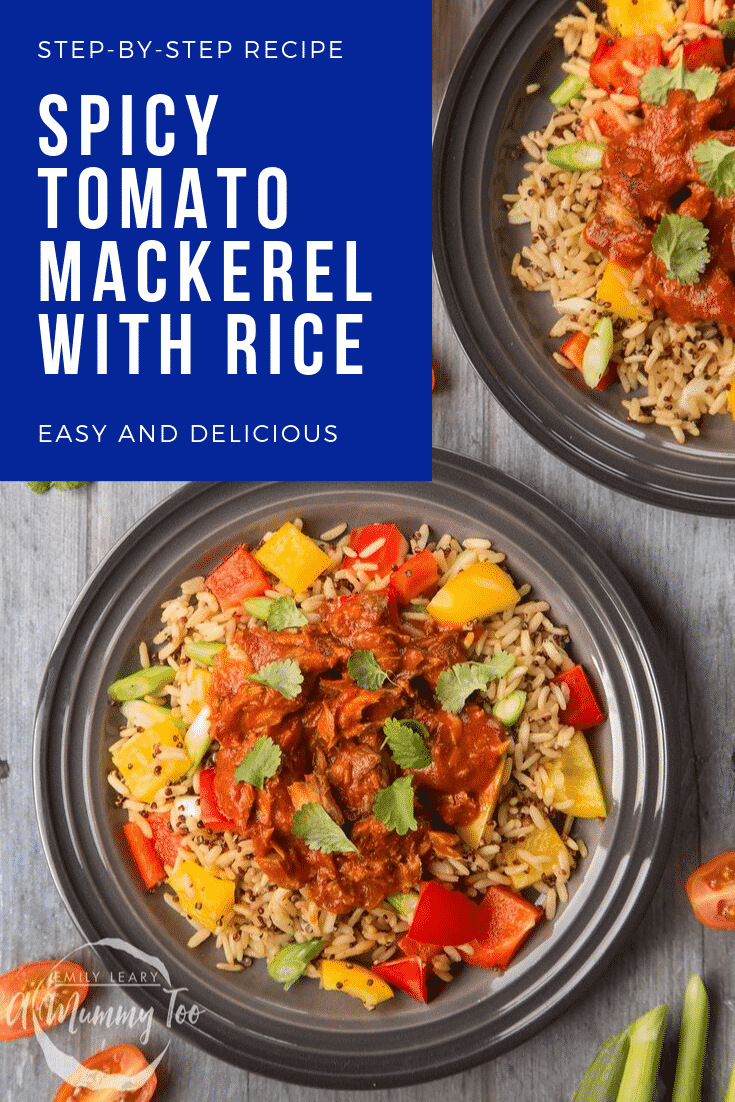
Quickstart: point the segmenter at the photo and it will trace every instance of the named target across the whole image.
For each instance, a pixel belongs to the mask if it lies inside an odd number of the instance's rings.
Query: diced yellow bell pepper
[[[309,538],[290,522],[286,523],[261,546],[253,555],[263,567],[272,573],[282,582],[290,587],[295,594],[304,592],[331,563],[330,557]]]
[[[568,814],[583,818],[604,818],[606,814],[606,806],[599,779],[586,738],[581,732],[575,732],[570,742],[548,771],[549,783],[554,791],[554,804],[565,804],[571,799],[571,804],[562,809]]]
[[[443,623],[459,626],[477,618],[508,610],[516,606],[520,596],[508,574],[495,563],[477,562],[462,571],[440,588],[427,607],[427,611],[437,620]]]
[[[457,835],[469,846],[473,849],[477,849],[480,845],[488,821],[494,812],[497,802],[504,770],[505,760],[505,755],[499,763],[493,776],[491,783],[482,795],[480,801],[480,811],[477,817],[471,822],[465,825],[456,826]]]
[[[180,908],[190,917],[215,934],[219,925],[226,914],[233,907],[235,898],[235,883],[204,868],[195,861],[190,859],[182,862],[179,866],[168,878],[168,882],[177,894]]]
[[[728,405],[731,415],[735,421],[735,382],[730,384],[728,394]]]
[[[620,317],[630,320],[641,318],[651,318],[650,310],[640,301],[633,303],[627,295],[633,291],[632,285],[634,273],[608,260],[596,293],[598,301],[609,304],[612,311]]]
[[[188,771],[190,759],[183,745],[183,733],[172,720],[160,720],[134,735],[118,750],[112,755],[112,759],[133,797],[142,802],[151,802],[162,787],[176,782]]]
[[[347,994],[360,999],[368,1009],[374,1008],[377,1004],[393,997],[394,993],[389,984],[369,969],[351,962],[326,959],[321,962],[320,971],[320,986],[326,990],[342,990]]]
[[[519,868],[518,872],[508,872],[513,887],[516,891],[520,891],[536,882],[544,875],[550,873],[567,851],[562,839],[549,821],[545,819],[544,829],[536,828],[533,832],[517,841],[507,843],[501,848],[500,859],[502,866],[511,866],[525,862],[519,851],[525,851],[539,859],[539,867],[529,867],[528,871]]]
[[[674,12],[668,0],[608,0],[608,14],[610,22],[624,36],[631,36],[655,33],[659,26],[670,32],[674,25]]]

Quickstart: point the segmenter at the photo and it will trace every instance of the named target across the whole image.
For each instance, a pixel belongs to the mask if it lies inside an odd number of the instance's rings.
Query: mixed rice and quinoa
[[[549,335],[557,339],[578,332],[589,335],[610,307],[595,296],[608,261],[584,239],[583,231],[595,214],[602,179],[599,171],[572,171],[550,164],[546,156],[552,148],[576,141],[604,143],[606,125],[629,132],[641,121],[641,105],[638,96],[608,91],[589,80],[590,63],[601,37],[609,34],[607,19],[581,1],[554,29],[564,51],[563,71],[585,80],[578,97],[555,111],[544,129],[521,136],[522,147],[531,159],[525,166],[526,174],[515,193],[503,195],[511,225],[529,225],[532,239],[513,258],[512,273],[528,290],[548,292],[560,316]],[[647,307],[642,293],[643,269],[636,271],[626,295],[639,317],[614,319],[614,344],[612,358],[626,396],[622,402],[630,421],[667,427],[679,443],[699,434],[702,417],[730,411],[735,418],[735,326],[702,321],[676,324],[662,312]],[[704,0],[705,23],[687,21],[687,3],[674,7],[674,30],[657,27],[664,54],[673,66],[683,46],[707,36],[719,37],[718,20],[732,20],[733,11],[724,0]],[[558,351],[553,356],[563,368],[571,369],[570,360]],[[637,77],[644,71],[628,59],[622,64]],[[535,94],[541,86],[533,83],[526,91]]]
[[[519,688],[528,695],[521,715],[505,736],[509,741],[498,805],[476,851],[464,846],[460,858],[433,859],[428,874],[478,900],[491,885],[512,885],[511,874],[524,874],[535,899],[549,921],[568,897],[569,878],[579,858],[586,856],[584,841],[573,836],[574,823],[550,781],[550,770],[576,732],[558,718],[567,703],[568,689],[550,680],[573,664],[566,650],[568,629],[551,622],[548,603],[531,595],[530,585],[519,585],[520,600],[513,609],[474,623],[462,638],[468,659],[481,662],[502,650],[511,652],[516,662],[507,675],[491,683],[483,697],[488,705]],[[385,961],[396,953],[396,942],[410,925],[390,904],[338,915],[317,907],[308,897],[308,886],[295,891],[273,885],[254,860],[252,842],[228,831],[216,834],[205,829],[189,799],[199,792],[199,771],[190,779],[161,788],[150,803],[133,799],[120,773],[113,768],[108,778],[118,805],[148,838],[152,835],[148,819],[151,812],[169,812],[182,841],[176,865],[189,858],[235,884],[234,904],[213,932],[183,912],[175,894],[165,892],[167,905],[185,916],[194,929],[187,943],[192,949],[214,936],[222,957],[217,968],[238,972],[261,958],[270,960],[286,943],[321,938],[329,940],[322,956],[342,960],[364,956],[372,964]],[[180,595],[162,605],[162,627],[151,645],[140,643],[140,664],[165,663],[175,671],[175,680],[149,701],[169,706],[189,726],[202,706],[201,665],[186,656],[185,645],[194,641],[228,643],[248,619],[239,608],[223,611],[201,576],[183,582]],[[328,554],[332,564],[296,602],[311,623],[317,620],[319,605],[336,597],[386,588],[389,580],[356,568],[346,524],[340,524],[313,541]],[[448,533],[433,541],[426,523],[409,539],[410,554],[429,548],[438,563],[440,585],[475,562],[503,563],[505,556],[482,537],[459,540]],[[523,839],[544,827],[552,819],[563,842],[554,866],[542,873],[543,859],[523,848]],[[438,951],[431,964],[437,977],[449,982],[460,948],[450,945]],[[417,600],[402,614],[405,625],[428,619],[425,597]],[[118,752],[136,733],[137,727],[123,726],[110,752]],[[292,591],[273,577],[266,596],[277,598]],[[512,869],[508,867],[504,847],[515,846]],[[304,972],[315,979],[320,974],[314,962]],[[217,752],[214,744],[204,764]]]

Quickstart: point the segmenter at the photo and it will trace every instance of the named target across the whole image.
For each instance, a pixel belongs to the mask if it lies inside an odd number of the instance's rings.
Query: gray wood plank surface
[[[174,1037],[161,1066],[159,1098],[164,1102],[225,1102],[247,1098],[271,1102],[389,1102],[480,1102],[511,1098],[526,1102],[567,1101],[602,1039],[662,1001],[673,1007],[664,1065],[670,1093],[676,1027],[685,984],[691,972],[700,971],[711,994],[713,1010],[703,1095],[704,1102],[721,1102],[735,1054],[735,936],[705,930],[693,919],[682,889],[687,873],[700,860],[735,846],[735,670],[733,660],[735,522],[682,515],[636,503],[582,477],[539,447],[504,412],[481,383],[460,348],[435,289],[433,350],[441,381],[434,399],[434,440],[439,445],[493,464],[538,490],[578,521],[618,563],[648,610],[673,667],[680,656],[686,665],[685,700],[680,727],[685,761],[677,835],[663,881],[636,934],[594,988],[538,1036],[484,1067],[432,1084],[392,1091],[323,1091],[292,1086],[237,1071]],[[139,483],[97,483],[80,493],[35,496],[24,483],[0,483],[3,561],[0,580],[4,649],[0,678],[3,705],[0,742],[0,808],[0,972],[26,961],[59,956],[78,943],[76,929],[62,906],[41,851],[33,805],[31,739],[34,709],[43,670],[55,636],[86,579],[119,536],[180,483],[162,481]],[[461,47],[487,5],[487,0],[434,0],[434,104],[436,110]],[[52,1098],[57,1085],[34,1038],[0,1046],[0,1102]],[[117,1031],[102,1024],[85,1026],[75,1041],[80,1058],[115,1041]],[[157,1025],[150,1040],[151,1049],[169,1039]],[[99,1005],[120,1005],[118,993]]]

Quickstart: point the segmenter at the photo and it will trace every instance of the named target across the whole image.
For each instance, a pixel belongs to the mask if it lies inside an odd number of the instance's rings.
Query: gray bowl
[[[188,989],[183,1000],[207,1010],[197,1021],[172,1027],[219,1058],[268,1076],[327,1088],[390,1087],[440,1077],[484,1061],[522,1042],[570,1004],[599,974],[639,921],[660,877],[674,821],[678,735],[670,686],[677,683],[674,670],[664,669],[654,633],[636,597],[616,567],[577,526],[537,494],[501,474],[466,459],[436,451],[433,483],[194,483],[176,493],[130,530],[90,579],[60,633],[43,682],[35,729],[34,778],[37,813],[46,856],[61,896],[87,941],[119,938],[165,963],[175,986]],[[604,822],[588,822],[581,828],[590,852],[571,879],[569,904],[539,930],[504,974],[467,967],[427,1008],[400,994],[368,1015],[355,1001],[304,980],[287,993],[269,979],[262,963],[238,974],[217,971],[207,945],[193,952],[185,947],[191,928],[155,895],[144,894],[128,856],[106,778],[108,746],[116,734],[106,705],[106,685],[137,665],[137,641],[155,631],[158,605],[186,577],[208,569],[239,541],[256,541],[263,532],[296,515],[303,517],[309,532],[319,533],[343,518],[351,523],[391,520],[409,532],[427,520],[434,531],[487,536],[506,552],[512,573],[550,601],[555,621],[569,624],[575,657],[586,664],[603,690],[609,719],[591,737],[611,813]],[[164,1021],[167,999],[158,989],[135,989],[128,993]],[[122,968],[120,952],[108,945],[99,952],[111,972]]]
[[[483,380],[510,415],[542,445],[585,474],[622,492],[663,507],[703,514],[735,517],[735,423],[726,415],[705,420],[700,437],[679,446],[667,428],[629,423],[620,402],[623,390],[615,385],[602,392],[590,392],[577,372],[565,371],[551,359],[558,343],[547,336],[557,316],[548,295],[526,291],[510,273],[513,255],[529,240],[528,227],[509,225],[502,195],[515,192],[526,156],[518,157],[520,135],[545,126],[553,111],[547,97],[562,79],[562,46],[553,36],[554,23],[573,8],[573,0],[494,0],[466,45],[450,81],[435,130],[433,160],[434,184],[433,239],[435,271],[450,318],[467,355]],[[529,83],[540,83],[541,91],[529,97],[525,90]]]

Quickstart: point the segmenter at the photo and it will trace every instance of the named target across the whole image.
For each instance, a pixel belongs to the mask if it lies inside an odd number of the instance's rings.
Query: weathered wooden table
[[[160,1102],[224,1102],[245,1097],[271,1102],[333,1102],[363,1098],[368,1102],[448,1102],[513,1099],[523,1102],[561,1102],[569,1098],[601,1040],[661,1001],[673,1007],[663,1065],[670,1089],[679,1008],[687,979],[694,971],[702,974],[712,999],[712,1020],[703,1094],[704,1102],[721,1102],[735,1054],[735,935],[707,931],[694,920],[682,889],[687,873],[704,858],[735,846],[735,666],[733,658],[735,611],[735,521],[699,518],[641,505],[590,482],[545,452],[509,419],[480,382],[459,347],[437,295],[433,351],[441,367],[441,386],[434,398],[436,444],[492,463],[544,494],[585,527],[620,565],[648,610],[669,656],[684,656],[687,711],[680,719],[685,755],[678,830],[664,879],[634,938],[583,1001],[572,1006],[540,1035],[490,1064],[439,1082],[388,1092],[335,1092],[285,1085],[228,1067],[174,1037],[160,1068]],[[57,894],[41,850],[33,804],[31,746],[33,714],[42,673],[58,629],[87,577],[113,543],[143,514],[180,484],[160,481],[143,483],[98,483],[79,493],[35,496],[24,483],[0,483],[3,561],[0,573],[4,652],[1,664],[0,813],[4,827],[0,849],[0,972],[29,960],[59,957],[78,944],[78,935]],[[0,1100],[51,1099],[58,1086],[34,1038],[0,1045]],[[435,97],[438,104],[461,46],[487,4],[481,0],[435,0]],[[117,1041],[120,1031],[101,1023],[85,1025],[76,1039],[80,1058]],[[164,1030],[156,1025],[149,1048],[165,1043]]]

